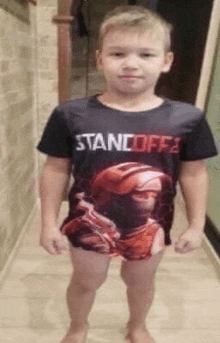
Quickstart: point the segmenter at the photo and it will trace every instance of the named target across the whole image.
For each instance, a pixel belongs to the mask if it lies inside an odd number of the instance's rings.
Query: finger
[[[184,253],[186,250],[187,252],[188,246],[188,242],[184,240],[180,240],[176,243],[175,248],[175,249],[177,252]]]
[[[58,239],[54,240],[54,247],[58,254],[60,254],[67,255],[69,246],[66,237],[59,237]]]
[[[48,252],[53,255],[57,254],[57,252],[56,248],[52,245],[48,245],[50,244],[46,245],[42,245],[43,248]]]
[[[186,242],[186,243],[182,248],[177,250],[179,252],[183,254],[189,253],[190,252],[194,250],[191,246],[190,243],[191,242]]]
[[[55,248],[53,244],[53,241],[49,241],[47,240],[46,244],[42,238],[41,236],[40,239],[39,245],[43,248],[48,252],[51,254],[57,254],[57,250]]]
[[[68,255],[69,251],[65,248],[64,248],[60,250],[60,254],[64,255]]]
[[[187,243],[187,241],[183,239],[180,238],[177,242],[176,240],[175,247],[179,249],[183,249]]]
[[[54,240],[53,242],[53,246],[57,254],[61,254],[61,244],[59,240],[58,241]]]
[[[69,253],[69,244],[67,239],[66,238],[65,236],[60,243],[59,246],[59,250],[61,254],[66,255]]]
[[[59,253],[59,246],[56,240],[52,239],[51,240],[47,240],[47,241],[43,246],[50,254],[54,255]]]
[[[191,244],[191,242],[187,242],[189,243],[185,246],[184,251],[184,253],[188,253],[194,250],[194,248]]]

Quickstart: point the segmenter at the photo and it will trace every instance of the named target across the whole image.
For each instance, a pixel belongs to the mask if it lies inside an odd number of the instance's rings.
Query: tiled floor
[[[72,270],[68,256],[51,256],[38,245],[40,225],[39,212],[23,241],[18,254],[13,262],[10,273],[4,283],[0,297],[0,343],[59,343],[69,324],[69,319],[65,299],[65,295]],[[197,250],[189,255],[183,256],[174,252],[173,247],[169,247],[158,269],[156,280],[156,295],[147,320],[148,328],[157,343],[220,343],[220,283],[212,264],[203,248]],[[128,308],[126,300],[125,286],[120,278],[120,259],[113,259],[110,266],[107,280],[98,291],[95,302],[89,317],[91,327],[88,337],[87,343],[102,343],[123,342],[122,330],[128,318]],[[74,48],[72,98],[93,94],[105,88],[102,77],[98,75],[92,55],[92,50],[96,41],[95,34],[91,34],[89,48],[89,54],[86,53],[85,44],[86,38],[76,41]],[[186,220],[184,212],[177,198],[177,208],[173,228],[173,236],[176,236],[186,228]],[[105,6],[98,0],[96,6],[92,9],[91,18],[98,18],[101,4],[107,10],[114,7],[115,1],[105,0]],[[65,216],[67,209],[67,203],[63,202],[59,221]],[[93,29],[97,25],[92,21]]]
[[[9,274],[3,285],[0,298],[0,343],[59,343],[69,324],[69,319],[65,299],[65,295],[72,269],[68,256],[51,256],[38,245],[40,225],[39,212],[32,226],[25,236],[18,254],[13,263]],[[175,253],[172,247],[169,247],[158,269],[156,280],[156,292],[154,301],[149,313],[147,324],[150,331],[157,343],[167,343],[171,342],[180,343],[220,343],[220,284],[214,269],[203,248],[184,256]],[[120,278],[120,257],[111,261],[107,280],[98,291],[96,299],[89,317],[91,327],[88,337],[87,343],[102,343],[123,342],[123,329],[128,317],[128,310],[125,290],[125,286]],[[186,222],[185,215],[177,200],[177,207],[173,230],[173,237],[178,235],[185,228]],[[64,202],[61,209],[60,221],[64,217],[67,210],[67,203]]]

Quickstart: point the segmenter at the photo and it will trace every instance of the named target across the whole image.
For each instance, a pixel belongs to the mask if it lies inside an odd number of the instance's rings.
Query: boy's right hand
[[[40,237],[40,246],[41,246],[47,251],[51,254],[60,254],[67,255],[69,251],[69,245],[67,237],[60,232],[58,228],[54,227],[50,228],[46,228],[48,229],[42,228],[42,229]]]

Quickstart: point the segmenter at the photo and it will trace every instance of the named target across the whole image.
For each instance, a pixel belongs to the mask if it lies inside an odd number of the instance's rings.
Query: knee
[[[139,287],[141,282],[141,278],[134,274],[129,272],[127,269],[122,267],[121,272],[121,277],[123,281],[127,287],[134,288]]]
[[[137,278],[128,277],[124,275],[121,277],[127,288],[145,292],[149,285],[151,285],[151,283],[149,279],[147,280],[141,277]]]
[[[77,286],[79,290],[83,292],[94,291],[101,287],[101,286],[104,282],[106,280],[107,276],[106,274],[90,274],[78,273],[74,273],[71,281],[70,286],[71,288],[71,284],[74,284],[74,286]]]
[[[145,292],[149,287],[152,287],[152,285],[154,277],[154,271],[149,268],[146,265],[145,268],[138,268],[137,264],[137,268],[129,266],[125,263],[126,264],[122,264],[121,271],[121,277],[127,288],[131,289],[135,289],[141,292],[141,291]]]
[[[128,279],[130,278],[122,278],[126,286],[127,291],[135,294],[147,294],[150,299],[151,297],[154,293],[154,287],[153,280],[147,280],[142,278],[134,280]]]

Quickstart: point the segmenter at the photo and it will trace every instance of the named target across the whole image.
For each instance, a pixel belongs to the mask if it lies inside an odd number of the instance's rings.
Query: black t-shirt
[[[204,114],[197,108],[190,104],[165,99],[159,107],[147,111],[131,112],[117,110],[104,105],[98,101],[97,96],[92,96],[70,101],[55,108],[49,119],[37,148],[42,152],[52,156],[71,159],[73,168],[73,174],[75,181],[69,193],[69,213],[62,226],[72,220],[82,215],[79,204],[86,204],[88,211],[90,207],[98,213],[114,223],[119,229],[121,235],[125,234],[143,223],[149,217],[161,225],[165,233],[165,245],[171,243],[169,234],[173,218],[173,200],[176,193],[176,186],[181,161],[190,161],[208,158],[217,155],[217,150],[210,129]]]

